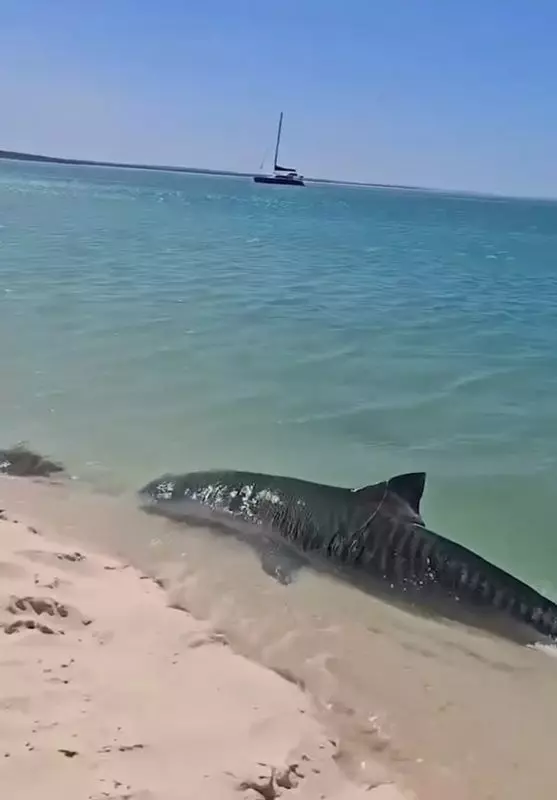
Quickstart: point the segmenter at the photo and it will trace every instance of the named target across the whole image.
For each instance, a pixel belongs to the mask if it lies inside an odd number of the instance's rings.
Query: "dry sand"
[[[45,531],[30,508],[27,522],[18,509],[16,522],[8,507],[0,516],[0,786],[9,800],[82,800],[204,800],[234,798],[294,798],[402,800],[403,794],[389,783],[371,787],[356,786],[343,774],[335,757],[337,746],[312,712],[311,699],[295,684],[235,653],[221,634],[184,611],[169,606],[166,593],[156,582],[121,562],[57,542],[50,531]]]

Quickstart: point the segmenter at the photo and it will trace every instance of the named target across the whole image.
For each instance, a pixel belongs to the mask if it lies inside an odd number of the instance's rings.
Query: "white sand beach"
[[[14,514],[9,502],[10,479],[1,479],[0,558],[1,599],[0,606],[0,786],[9,800],[27,800],[39,796],[44,800],[185,800],[239,798],[288,798],[401,800],[403,795],[390,781],[357,787],[342,771],[336,759],[338,745],[313,714],[311,699],[299,686],[234,652],[222,633],[183,610],[171,607],[163,587],[127,564],[56,539],[55,532],[41,524],[34,509]]]
[[[14,800],[40,797],[46,800],[183,800],[189,798],[281,798],[418,800],[551,800],[556,722],[555,658],[449,621],[422,617],[308,569],[286,588],[266,575],[253,551],[233,538],[163,520],[138,511],[136,496],[111,496],[79,481],[0,477],[0,708],[0,787]]]

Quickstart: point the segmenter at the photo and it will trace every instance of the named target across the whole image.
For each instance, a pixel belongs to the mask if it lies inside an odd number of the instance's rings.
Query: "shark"
[[[525,583],[466,547],[430,530],[422,517],[421,506],[426,480],[426,472],[401,474],[361,488],[347,488],[261,473],[229,470],[210,470],[179,474],[166,474],[148,483],[138,492],[143,510],[179,521],[205,523],[222,531],[231,532],[250,542],[259,552],[263,569],[281,583],[289,584],[301,568],[329,564],[344,577],[356,580],[369,579],[377,591],[435,605],[439,601],[452,603],[453,608],[467,609],[475,619],[482,610],[519,623],[552,641],[557,635],[557,605]]]

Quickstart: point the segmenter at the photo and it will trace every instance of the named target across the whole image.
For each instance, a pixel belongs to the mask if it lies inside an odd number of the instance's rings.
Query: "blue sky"
[[[0,0],[0,147],[71,156],[257,171],[264,152],[272,146],[278,111],[286,111],[282,158],[307,175],[530,195],[557,196],[557,0],[209,0]]]

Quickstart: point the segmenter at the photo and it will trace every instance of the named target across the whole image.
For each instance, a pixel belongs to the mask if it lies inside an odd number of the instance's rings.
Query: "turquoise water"
[[[302,190],[254,185],[248,180],[133,171],[1,163],[0,168],[0,340],[1,344],[0,443],[23,440],[65,461],[74,474],[104,486],[134,488],[161,471],[223,466],[287,473],[322,481],[360,486],[406,470],[425,469],[428,475],[424,513],[430,527],[469,546],[557,597],[557,536],[553,510],[557,479],[557,203],[329,186],[309,186]]]

